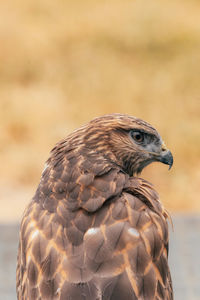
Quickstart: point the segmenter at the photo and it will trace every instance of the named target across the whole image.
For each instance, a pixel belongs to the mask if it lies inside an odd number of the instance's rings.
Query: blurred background
[[[0,250],[4,249],[7,256],[0,256],[2,263],[12,256],[16,248],[18,232],[14,224],[18,224],[24,209],[36,190],[46,160],[55,143],[76,128],[97,116],[114,112],[125,113],[142,118],[152,124],[160,133],[174,156],[174,165],[170,172],[162,164],[153,164],[144,171],[142,176],[151,181],[158,191],[165,206],[173,216],[178,229],[172,236],[172,246],[176,254],[175,239],[177,244],[180,236],[184,239],[186,232],[183,227],[187,225],[189,245],[192,245],[190,228],[198,233],[192,239],[197,247],[197,237],[200,233],[200,116],[200,2],[196,0],[153,1],[135,0],[62,0],[58,1],[32,0],[26,1],[8,0],[0,2],[0,190],[0,216],[2,244]],[[200,289],[186,298],[186,292],[176,284],[177,290],[182,291],[182,299],[200,299]],[[191,263],[185,280],[195,273]],[[12,250],[9,257],[6,244],[9,236]],[[186,251],[186,256],[190,258],[194,255]],[[7,297],[6,291],[3,299],[16,299]],[[180,267],[186,260],[185,255]],[[177,261],[174,255],[172,261]]]

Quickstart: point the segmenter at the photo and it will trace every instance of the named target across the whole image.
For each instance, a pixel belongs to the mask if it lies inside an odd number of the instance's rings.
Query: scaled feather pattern
[[[168,226],[167,221],[168,215],[161,203],[157,193],[149,182],[137,176],[138,170],[154,160],[149,155],[157,155],[157,147],[161,154],[165,150],[160,136],[152,126],[141,120],[127,115],[113,114],[97,118],[75,131],[55,146],[47,162],[35,195],[25,211],[21,222],[17,268],[17,295],[19,300],[41,300],[45,299],[80,300],[134,300],[173,299],[172,283],[168,263]],[[144,139],[141,144],[130,136],[131,129],[153,139],[148,138],[146,144]]]

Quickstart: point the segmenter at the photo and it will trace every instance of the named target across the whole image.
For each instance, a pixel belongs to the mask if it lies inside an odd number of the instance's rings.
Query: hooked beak
[[[169,151],[166,147],[164,143],[163,143],[160,149],[160,147],[159,146],[158,152],[152,151],[154,152],[147,151],[149,152],[145,151],[143,152],[147,152],[149,156],[151,157],[141,162],[139,166],[134,172],[134,169],[132,174],[137,173],[135,174],[140,174],[144,168],[145,167],[151,163],[154,162],[161,162],[165,164],[169,165],[169,170],[170,170],[173,164],[173,157],[171,151]]]
[[[169,165],[169,170],[170,170],[173,164],[173,158],[172,153],[168,150],[164,152],[163,152],[160,157],[160,162],[164,163],[165,164]]]
[[[169,151],[166,147],[164,143],[163,142],[161,152],[159,157],[159,161],[165,164],[169,165],[169,170],[170,170],[173,164],[173,157],[171,151]]]

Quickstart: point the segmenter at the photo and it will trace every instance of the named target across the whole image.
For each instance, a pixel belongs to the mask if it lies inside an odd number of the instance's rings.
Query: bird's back
[[[141,179],[135,178],[130,182],[125,182],[123,190],[108,200],[96,211],[92,213],[82,209],[72,212],[63,205],[58,205],[56,213],[41,209],[41,204],[34,200],[29,206],[22,220],[18,262],[18,299],[73,299],[77,300],[110,299],[126,300],[139,299],[172,299],[172,291],[170,275],[167,261],[168,231],[166,216],[157,198],[157,194],[147,182]],[[93,186],[103,189],[108,179],[115,178],[113,174],[103,174]]]

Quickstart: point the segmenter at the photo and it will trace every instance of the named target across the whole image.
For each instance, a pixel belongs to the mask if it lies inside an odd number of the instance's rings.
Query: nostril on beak
[[[168,150],[164,142],[163,141],[161,148],[162,153],[163,152],[167,150]]]

